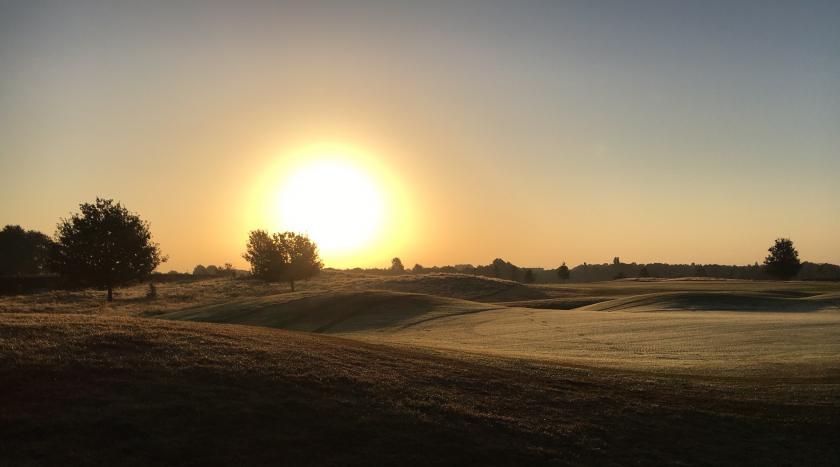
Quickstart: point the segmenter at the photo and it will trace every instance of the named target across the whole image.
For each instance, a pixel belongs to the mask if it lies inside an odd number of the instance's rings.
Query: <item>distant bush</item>
[[[223,267],[220,267],[213,265],[204,266],[199,264],[194,268],[192,274],[195,276],[224,277],[234,277],[237,275],[237,271],[233,267],[231,263],[225,263]]]
[[[556,270],[558,279],[562,282],[568,280],[570,277],[570,272],[568,267],[564,261],[559,268]]]
[[[40,232],[32,230],[27,231],[17,225],[6,225],[0,233],[0,275],[36,275],[50,272],[50,253],[54,243],[48,236]]]

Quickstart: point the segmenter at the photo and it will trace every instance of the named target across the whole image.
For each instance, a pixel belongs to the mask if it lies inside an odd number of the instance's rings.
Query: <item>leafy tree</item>
[[[80,214],[74,214],[70,219],[64,219],[58,224],[53,258],[56,271],[76,282],[105,288],[107,292],[107,301],[113,301],[113,287],[134,280],[146,278],[160,264],[167,260],[161,254],[158,244],[153,242],[148,223],[113,200],[96,198],[95,203],[85,203],[80,205]]]
[[[249,233],[249,239],[246,248],[246,253],[242,256],[250,263],[252,275],[258,278],[268,281],[277,281],[282,280],[288,263],[287,253],[281,244],[279,234],[269,235],[266,231],[260,230],[256,230]]]
[[[423,266],[418,263],[416,263],[412,269],[413,272],[416,273],[422,273],[424,268],[423,267]]]
[[[639,273],[639,277],[644,278],[650,277],[650,274],[646,265],[644,265],[640,268]]]
[[[569,279],[570,277],[570,271],[568,267],[564,261],[559,268],[558,266],[557,273],[558,277],[561,281],[565,281]]]
[[[694,276],[697,277],[707,277],[708,273],[705,267],[701,264],[696,266],[694,272]]]
[[[399,257],[394,257],[391,262],[391,269],[390,267],[391,272],[400,273],[404,272],[405,270],[404,266],[402,262]]]
[[[295,291],[295,281],[309,278],[317,274],[323,266],[318,253],[316,245],[308,237],[291,232],[277,233],[270,235],[261,229],[250,232],[247,247],[247,251],[243,256],[251,265],[252,275],[267,281],[288,281],[292,290]]]
[[[18,225],[6,225],[0,233],[0,275],[31,275],[47,273],[49,269],[49,256],[54,242],[48,236],[40,232],[32,230],[26,231]]]
[[[323,266],[323,264],[319,256],[317,245],[306,236],[297,234],[290,232],[285,232],[282,236],[285,240],[286,249],[288,253],[289,261],[289,267],[285,278],[290,284],[292,291],[295,291],[295,281],[307,279],[318,274]]]
[[[207,268],[200,264],[193,269],[193,270],[192,274],[198,276],[203,276],[207,275]]]
[[[766,272],[771,276],[781,280],[787,280],[795,276],[799,271],[802,265],[799,259],[798,251],[794,248],[793,243],[790,239],[784,238],[779,238],[775,240],[775,244],[768,249],[769,254],[764,261],[764,267]]]

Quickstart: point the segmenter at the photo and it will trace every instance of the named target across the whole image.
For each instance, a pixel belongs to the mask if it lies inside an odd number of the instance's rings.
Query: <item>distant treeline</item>
[[[700,264],[677,264],[655,263],[648,264],[620,263],[584,264],[574,267],[570,272],[570,281],[579,282],[589,282],[638,277],[672,278],[691,277],[707,277],[732,279],[765,280],[773,279],[767,273],[764,267],[758,264],[740,266],[734,265]],[[822,264],[803,262],[801,268],[792,280],[817,280],[836,281],[840,280],[840,266],[832,264]]]
[[[652,263],[648,264],[624,263],[615,257],[612,263],[592,264],[585,263],[569,269],[567,279],[559,268],[552,269],[520,267],[502,259],[497,258],[489,264],[476,266],[467,264],[427,267],[417,264],[412,269],[388,268],[378,268],[368,269],[356,268],[351,270],[375,274],[414,273],[459,273],[486,276],[528,283],[589,282],[605,281],[628,278],[669,278],[700,277],[753,280],[768,280],[773,278],[767,274],[765,267],[757,263],[752,265],[682,264]],[[840,281],[840,266],[834,264],[803,262],[799,271],[792,280],[827,281]]]

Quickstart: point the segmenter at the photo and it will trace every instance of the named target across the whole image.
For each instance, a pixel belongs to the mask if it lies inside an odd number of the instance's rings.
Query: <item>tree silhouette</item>
[[[413,272],[416,273],[422,273],[424,268],[423,267],[423,266],[418,263],[416,263],[412,269]]]
[[[49,269],[49,256],[54,243],[48,236],[40,232],[32,230],[26,231],[18,225],[6,225],[0,233],[0,275],[33,275],[46,273]]]
[[[316,245],[308,237],[291,232],[277,233],[270,235],[261,229],[250,232],[247,247],[247,251],[243,256],[251,265],[252,274],[256,277],[268,281],[288,281],[292,291],[295,291],[295,281],[309,278],[317,274],[323,266],[318,253]]]
[[[564,261],[559,268],[558,266],[557,273],[558,277],[561,281],[565,281],[569,279],[570,275],[570,272],[568,267]]]
[[[396,257],[394,257],[391,262],[391,269],[390,267],[391,272],[398,273],[403,273],[405,270],[404,266],[400,258]]]
[[[294,232],[286,232],[282,234],[290,262],[285,278],[289,283],[292,291],[295,291],[295,281],[307,279],[318,274],[323,266],[323,264],[319,256],[317,245],[306,236],[293,233]]]
[[[57,240],[53,253],[53,264],[58,272],[76,282],[105,288],[107,292],[107,301],[113,301],[113,287],[134,280],[146,278],[158,265],[167,259],[161,255],[158,244],[152,242],[149,224],[114,200],[96,198],[95,203],[85,203],[80,205],[81,214],[74,214],[70,219],[64,219],[58,224],[56,236]]]
[[[646,265],[644,265],[640,268],[638,277],[645,278],[650,277],[650,274]]]
[[[249,233],[249,239],[246,248],[246,252],[243,256],[251,265],[252,276],[268,281],[277,281],[282,280],[288,261],[286,254],[278,238],[279,234],[269,235],[266,231],[260,230],[256,230]]]
[[[779,238],[775,240],[775,244],[768,249],[769,254],[764,261],[764,267],[766,272],[771,276],[781,280],[788,280],[797,274],[802,266],[797,250],[795,249],[791,240],[786,238]]]

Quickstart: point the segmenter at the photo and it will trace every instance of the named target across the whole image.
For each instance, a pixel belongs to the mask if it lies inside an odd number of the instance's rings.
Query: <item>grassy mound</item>
[[[351,291],[347,292],[328,292],[306,296],[285,294],[242,300],[236,300],[159,315],[162,319],[250,325],[322,333],[345,333],[357,331],[382,331],[405,328],[426,321],[469,313],[475,313],[492,309],[496,307],[469,301],[419,294],[382,291]]]
[[[823,298],[819,296],[798,295],[786,293],[760,292],[721,292],[704,291],[700,292],[661,292],[620,298],[589,305],[582,309],[598,311],[666,311],[673,310],[696,311],[749,311],[772,312],[810,312],[834,310],[838,309],[836,302],[829,297]]]
[[[398,464],[448,465],[463,464],[510,465],[791,463],[838,465],[840,450],[835,439],[840,412],[836,398],[817,397],[784,381],[773,381],[763,392],[755,390],[762,382],[695,381],[541,366],[522,361],[456,359],[416,350],[357,342],[333,337],[244,326],[223,326],[149,319],[50,314],[4,314],[0,316],[0,455],[3,465],[367,465]]]
[[[378,289],[401,292],[425,294],[483,302],[502,302],[518,300],[530,300],[547,298],[544,292],[536,288],[530,287],[521,283],[512,281],[481,276],[447,273],[375,277],[369,277],[357,283],[356,287],[367,289]]]

